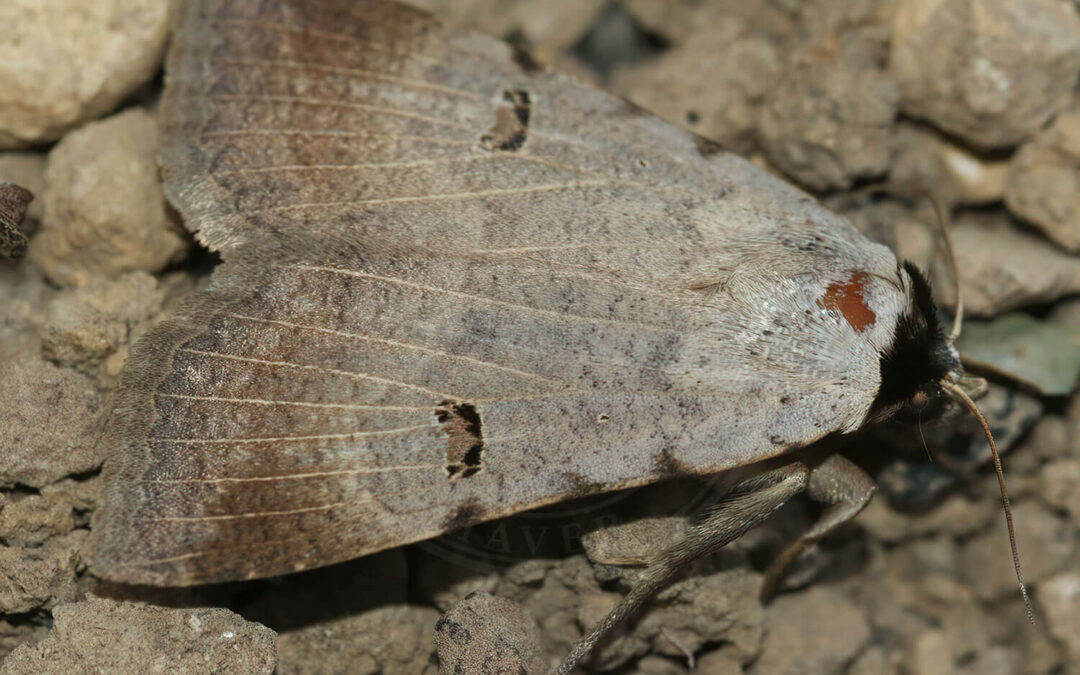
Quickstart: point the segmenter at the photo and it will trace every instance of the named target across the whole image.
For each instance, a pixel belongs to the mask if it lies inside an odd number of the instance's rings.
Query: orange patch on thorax
[[[867,305],[865,295],[868,276],[862,272],[853,272],[847,280],[842,282],[834,282],[828,286],[823,296],[818,302],[820,306],[828,310],[839,312],[855,331],[860,332],[875,323],[876,315]]]

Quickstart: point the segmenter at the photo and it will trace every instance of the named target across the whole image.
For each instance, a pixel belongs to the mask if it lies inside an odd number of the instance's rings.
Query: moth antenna
[[[943,240],[953,282],[956,304],[952,327],[948,337],[950,343],[955,342],[960,335],[962,327],[964,307],[962,289],[959,276],[958,264],[955,255],[951,236],[947,227],[947,218],[943,205],[930,191],[924,190],[923,195],[931,204],[935,212],[938,229]]]
[[[988,440],[1001,495],[1016,576],[1024,602],[1029,622],[1035,625],[1035,617],[1023,576],[1015,535],[1014,525],[1001,462],[993,437],[987,422],[972,400],[961,387],[946,379],[940,381],[940,385],[963,402],[980,424]]]

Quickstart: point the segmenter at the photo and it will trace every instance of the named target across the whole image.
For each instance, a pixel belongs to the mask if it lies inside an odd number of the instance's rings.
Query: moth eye
[[[910,403],[914,406],[920,408],[925,407],[930,401],[930,397],[928,393],[924,391],[919,391],[912,396]]]

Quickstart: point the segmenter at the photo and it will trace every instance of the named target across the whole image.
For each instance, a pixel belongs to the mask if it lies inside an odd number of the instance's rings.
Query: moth
[[[799,451],[817,441],[904,411],[929,413],[962,392],[960,359],[941,325],[924,275],[798,190],[712,143],[660,121],[625,101],[543,68],[524,53],[489,37],[449,28],[423,12],[382,0],[190,0],[184,4],[167,63],[161,162],[166,194],[198,239],[223,257],[210,285],[139,341],[126,366],[107,432],[106,494],[93,529],[92,571],[106,579],[137,584],[186,585],[278,575],[335,563],[573,497],[753,465],[763,468],[649,569],[642,584],[570,655],[566,671],[609,629],[670,580],[678,568],[735,538],[801,491],[829,505],[821,521],[783,553],[768,576],[768,589],[805,547],[860,511],[875,490],[869,478],[843,456]]]

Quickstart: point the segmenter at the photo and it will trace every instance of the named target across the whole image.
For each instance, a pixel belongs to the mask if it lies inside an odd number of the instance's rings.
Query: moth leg
[[[855,464],[841,455],[833,454],[811,469],[806,490],[806,495],[815,501],[829,505],[817,523],[786,548],[777,558],[767,571],[761,594],[762,601],[767,603],[774,596],[788,569],[802,554],[809,547],[837,527],[853,518],[866,506],[876,489],[872,479]]]
[[[806,487],[811,472],[802,462],[793,462],[780,468],[751,478],[738,484],[729,497],[690,530],[685,538],[657,556],[647,567],[638,582],[614,609],[587,634],[579,640],[557,670],[560,675],[568,675],[600,640],[654,596],[671,584],[688,565],[712,553],[741,536],[760,523]]]

